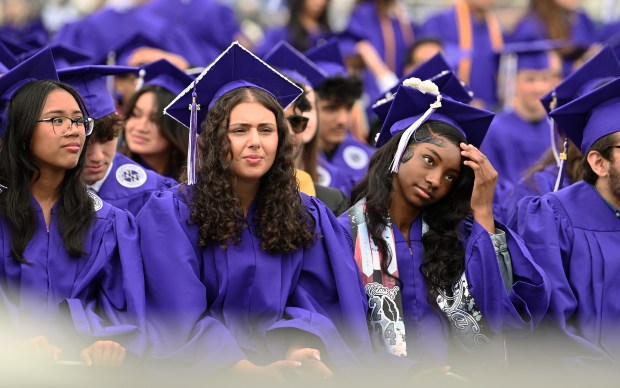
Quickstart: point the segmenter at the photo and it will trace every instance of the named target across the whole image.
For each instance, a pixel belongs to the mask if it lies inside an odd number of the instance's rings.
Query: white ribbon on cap
[[[418,78],[410,78],[403,82],[404,86],[415,88],[425,94],[429,93],[437,95],[437,98],[435,102],[431,104],[424,114],[405,130],[400,140],[391,165],[391,172],[396,174],[399,170],[400,160],[401,160],[405,149],[411,137],[419,127],[422,124],[427,120],[429,116],[442,106],[441,102],[442,97],[436,84],[428,80],[422,81]]]

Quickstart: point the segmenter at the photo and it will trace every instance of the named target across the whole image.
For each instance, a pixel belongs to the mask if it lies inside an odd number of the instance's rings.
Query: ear
[[[602,156],[598,151],[592,151],[588,153],[587,158],[588,163],[595,174],[596,174],[600,177],[605,177],[608,175],[610,162],[604,158]]]

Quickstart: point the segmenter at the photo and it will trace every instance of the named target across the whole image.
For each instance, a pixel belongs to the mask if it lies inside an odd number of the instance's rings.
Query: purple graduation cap
[[[549,69],[551,64],[550,59],[551,51],[564,46],[568,43],[563,41],[543,40],[523,42],[517,42],[505,44],[502,52],[497,54],[501,55],[500,62],[500,72],[504,81],[502,94],[505,107],[510,107],[515,93],[515,80],[518,72],[524,70],[531,70],[540,71]]]
[[[425,62],[416,67],[410,74],[403,77],[403,79],[414,77],[419,78],[423,80],[429,79],[445,71],[453,71],[453,69],[448,63],[444,55],[439,52]]]
[[[620,62],[615,55],[609,46],[604,46],[601,51],[569,76],[553,90],[542,98],[541,101],[548,112],[564,105],[576,98],[591,91],[605,82],[620,76]]]
[[[86,52],[80,49],[63,44],[58,43],[50,45],[50,46],[56,67],[58,69],[75,66],[91,60],[91,56]],[[39,49],[22,54],[18,57],[20,61],[24,60],[35,54]]]
[[[208,111],[219,98],[228,92],[238,88],[247,87],[254,87],[265,91],[273,96],[284,110],[304,92],[292,82],[253,54],[237,42],[233,42],[220,56],[199,74],[195,80],[191,83],[164,109],[164,113],[170,116],[190,129],[190,135],[188,151],[188,184],[195,184],[195,151],[196,139],[201,124],[205,119]]]
[[[311,60],[292,46],[287,41],[280,41],[270,52],[263,57],[264,61],[275,68],[283,74],[288,76],[304,84],[315,87],[322,83],[327,78],[327,74]]]
[[[160,44],[142,32],[135,32],[126,39],[118,43],[100,57],[93,61],[94,64],[123,65],[127,65],[129,58],[136,49],[143,47],[162,48]],[[112,55],[113,61],[109,60]]]
[[[185,88],[193,82],[194,78],[183,71],[165,59],[162,59],[148,64],[143,67],[144,73],[143,84],[156,85],[168,90],[174,94],[177,95],[182,92]]]
[[[31,57],[16,66],[0,78],[0,100],[3,102],[8,102],[16,91],[28,82],[35,80],[41,80],[46,79],[58,81],[58,78],[53,57],[49,47],[45,47]]]
[[[16,66],[0,77],[0,106],[3,113],[0,121],[0,131],[4,132],[5,118],[5,107],[7,107],[14,93],[27,83],[36,80],[41,80],[46,79],[58,81],[56,70],[53,57],[49,47],[45,47],[28,59]]]
[[[345,78],[348,74],[341,52],[338,40],[336,38],[332,38],[326,43],[320,46],[311,49],[305,52],[305,56],[312,61],[327,74],[328,78],[339,76],[344,76]]]
[[[8,35],[0,34],[0,40],[13,55],[18,56],[27,52],[29,52],[37,49],[38,48],[12,38]]]
[[[17,59],[13,53],[7,47],[4,43],[0,42],[0,63],[6,67],[8,69],[15,67],[18,63]],[[7,71],[3,71],[3,73],[5,72]]]
[[[586,155],[592,145],[599,139],[609,134],[620,131],[618,123],[620,119],[620,77],[550,112],[553,118],[567,135],[580,149],[584,156]]]
[[[541,101],[547,112],[560,107],[581,96],[595,89],[601,85],[620,76],[620,63],[612,51],[608,46],[604,46],[602,50],[577,70],[571,74],[560,84],[553,90],[542,98]],[[551,142],[554,154],[559,167],[559,171],[555,187],[556,190],[561,187],[568,148],[568,141],[564,139],[562,153],[557,150],[556,141],[556,131],[551,131]],[[551,116],[552,128],[556,129],[556,124]]]
[[[401,138],[392,166],[392,172],[398,172],[399,162],[410,138],[422,123],[431,120],[444,122],[458,129],[466,138],[470,144],[479,147],[494,117],[494,113],[449,99],[429,91],[425,93],[416,88],[404,85],[400,85],[381,130],[375,146],[380,147],[391,139],[397,132],[406,131]]]
[[[507,56],[513,56],[516,60],[516,68],[519,70],[529,69],[534,70],[543,70],[549,68],[550,64],[549,57],[549,52],[562,46],[562,44],[558,42],[547,40],[540,40],[538,41],[508,43],[504,45],[503,50],[501,54]]]
[[[61,81],[70,85],[77,90],[84,101],[91,117],[97,120],[116,112],[116,108],[114,100],[109,91],[107,78],[108,76],[125,74],[130,73],[138,74],[140,68],[136,67],[115,66],[91,65],[66,68],[58,71],[58,75]]]
[[[399,83],[388,91],[383,98],[376,100],[372,107],[373,111],[380,119],[384,120],[389,109],[389,103],[393,98],[401,84],[407,79],[414,78],[431,81],[437,85],[442,96],[467,104],[473,100],[473,93],[469,87],[459,80],[450,67],[441,53],[438,53],[427,61],[422,64],[401,79]]]

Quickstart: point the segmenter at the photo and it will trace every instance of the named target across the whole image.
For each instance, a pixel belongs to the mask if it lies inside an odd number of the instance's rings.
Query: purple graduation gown
[[[170,188],[179,184],[174,180],[160,175],[151,170],[142,168],[135,162],[122,154],[116,153],[113,162],[112,169],[97,193],[101,199],[120,209],[127,210],[135,216],[136,216],[143,206],[148,200],[152,192]]]
[[[329,157],[324,151],[319,152],[319,184],[341,190],[348,198],[354,185],[366,175],[371,156],[374,154],[374,148],[353,138],[351,134],[347,134],[344,141],[337,146]]]
[[[469,85],[474,94],[475,98],[483,100],[486,104],[487,108],[493,108],[497,103],[497,90],[496,77],[498,62],[489,37],[489,32],[486,22],[477,20],[472,16],[471,24],[472,26],[472,42],[473,49],[471,54],[472,60],[472,65]],[[451,7],[450,9],[430,17],[424,24],[421,29],[419,37],[431,37],[436,38],[443,42],[445,46],[452,46],[459,47],[459,35],[455,8]]]
[[[499,203],[499,207],[501,208],[502,220],[506,222],[510,220],[520,201],[527,197],[541,196],[547,193],[553,192],[557,178],[558,172],[558,167],[554,164],[549,164],[544,169],[534,173],[529,180],[522,179],[500,198]],[[565,173],[560,188],[561,189],[568,186],[572,183]]]
[[[548,121],[544,119],[538,122],[527,122],[522,119],[513,111],[498,113],[494,119],[481,146],[482,151],[502,178],[513,184],[517,183],[522,178],[525,171],[539,160],[542,155],[551,145],[550,136],[550,129]]]
[[[470,290],[491,331],[495,334],[504,331],[522,331],[529,332],[543,317],[547,309],[549,298],[546,277],[539,266],[535,264],[520,238],[503,225],[496,223],[496,227],[505,231],[508,247],[511,257],[514,283],[507,293],[499,266],[493,243],[488,232],[474,221],[468,228],[469,237],[464,242],[466,248],[465,259],[465,273]],[[395,243],[399,278],[402,283],[402,301],[404,322],[406,330],[407,358],[428,367],[446,365],[460,358],[453,359],[450,346],[451,336],[446,318],[433,310],[429,304],[425,279],[420,270],[423,252],[421,216],[411,224],[410,232],[411,250],[399,229],[392,225]],[[346,233],[350,250],[354,249],[348,212],[337,218]]]
[[[117,209],[94,196],[96,213],[92,225],[87,232],[84,247],[86,253],[78,257],[72,257],[67,253],[58,228],[57,203],[52,209],[52,217],[48,233],[42,211],[37,201],[31,197],[36,223],[33,237],[24,251],[24,256],[32,265],[18,263],[12,256],[9,225],[4,217],[0,217],[0,236],[2,260],[0,267],[0,303],[4,312],[8,312],[12,327],[13,339],[18,343],[39,335],[47,336],[49,341],[63,350],[62,358],[66,360],[77,360],[81,350],[98,340],[113,340],[127,348],[129,358],[143,355],[146,348],[145,322],[144,281],[142,262],[139,246],[138,231],[133,218],[128,212]]]
[[[599,360],[613,360],[616,364],[620,358],[620,282],[620,263],[618,253],[620,249],[620,221],[591,184],[581,181],[561,190],[521,202],[513,221],[537,263],[544,269],[550,280],[551,296],[549,311],[545,320],[562,340],[561,344],[566,346],[561,356],[572,361]]]
[[[261,250],[252,219],[253,209],[248,212],[249,228],[244,229],[240,243],[225,249],[214,243],[204,248],[198,248],[198,226],[188,224],[189,211],[187,197],[191,195],[191,187],[183,186],[155,193],[140,213],[137,220],[141,233],[141,246],[144,257],[147,294],[147,312],[149,319],[149,335],[152,342],[151,357],[156,360],[187,360],[189,364],[211,372],[228,367],[245,358],[256,363],[265,364],[284,358],[288,344],[283,332],[315,335],[323,345],[322,359],[336,374],[359,371],[359,355],[369,351],[370,345],[365,318],[365,298],[354,261],[346,246],[345,238],[334,216],[320,201],[302,194],[303,202],[316,222],[316,231],[322,235],[311,247],[284,254],[272,254]]]

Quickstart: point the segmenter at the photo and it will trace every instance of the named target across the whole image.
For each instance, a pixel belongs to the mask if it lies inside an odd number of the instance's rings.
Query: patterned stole
[[[381,271],[381,254],[370,235],[365,218],[366,200],[362,199],[348,210],[353,242],[355,247],[355,259],[362,277],[364,286],[369,303],[369,311],[368,318],[373,345],[377,348],[387,348],[390,353],[400,356],[407,356],[405,329],[402,311],[402,300],[400,287],[395,280],[398,276],[396,252],[393,233],[389,222],[382,235],[392,253],[392,259],[388,268],[391,277]]]
[[[471,12],[466,0],[458,0],[456,4],[456,20],[458,28],[459,42],[459,46],[462,51],[469,53],[460,60],[458,68],[458,77],[469,86],[472,66],[472,59],[471,52],[473,48],[473,37],[471,17]],[[492,47],[495,52],[501,52],[503,47],[503,39],[499,22],[493,12],[486,12],[486,23]]]
[[[401,289],[394,278],[398,278],[398,270],[394,236],[389,219],[382,236],[391,252],[392,259],[388,268],[391,277],[383,273],[380,266],[381,255],[369,232],[365,218],[366,200],[362,199],[348,210],[350,224],[355,251],[354,256],[362,278],[369,304],[368,318],[373,344],[376,348],[385,348],[394,355],[407,356],[406,332],[403,318],[402,297]],[[465,272],[460,279],[448,289],[436,288],[436,303],[448,321],[452,338],[466,350],[476,351],[489,342],[489,331],[486,323],[469,290]],[[423,235],[429,227],[423,222]]]

